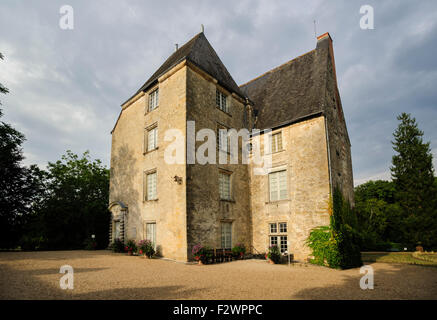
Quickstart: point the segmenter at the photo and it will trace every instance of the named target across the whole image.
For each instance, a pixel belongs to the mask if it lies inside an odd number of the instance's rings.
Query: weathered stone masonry
[[[111,242],[117,233],[121,239],[144,239],[153,235],[158,252],[165,257],[182,261],[191,260],[191,248],[198,243],[219,248],[231,238],[231,246],[242,241],[251,252],[265,252],[272,241],[287,242],[287,250],[297,259],[305,259],[309,253],[304,241],[313,227],[329,224],[328,203],[333,186],[339,185],[348,199],[353,203],[353,182],[349,140],[335,74],[335,65],[331,38],[328,33],[319,37],[316,49],[286,63],[239,87],[235,82],[204,35],[200,33],[171,55],[138,91],[122,105],[122,110],[112,132],[110,203],[112,218],[110,237]],[[238,164],[165,164],[164,153],[171,141],[164,141],[164,133],[169,129],[177,129],[186,134],[187,121],[195,121],[196,131],[206,128],[216,131],[218,127],[241,129],[272,129],[272,135],[280,133],[282,147],[272,154],[272,167],[268,175],[254,175],[254,165]],[[219,177],[222,172],[230,176],[230,198],[220,199]],[[147,175],[156,173],[156,199],[147,199]],[[157,127],[157,148],[147,151],[147,132]],[[226,96],[228,112],[220,110],[216,105],[216,90]],[[159,102],[157,108],[149,110],[150,93],[159,88]],[[271,188],[280,184],[281,199],[272,199]],[[275,172],[282,172],[280,182],[274,182]],[[226,231],[230,237],[223,241]],[[196,148],[203,143],[196,141]]]

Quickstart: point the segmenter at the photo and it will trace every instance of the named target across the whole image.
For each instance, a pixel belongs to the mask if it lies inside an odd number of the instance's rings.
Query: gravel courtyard
[[[260,260],[246,260],[206,266],[191,265],[159,259],[150,260],[139,257],[112,253],[108,251],[55,251],[53,252],[0,252],[0,299],[437,299],[437,268],[420,266],[378,263],[371,264],[374,269],[375,285],[374,290],[361,290],[359,284],[360,274],[358,268],[343,271],[308,265],[296,265],[289,267],[285,265],[272,265]],[[59,281],[63,274],[59,274],[60,267],[66,264],[74,267],[74,290],[60,290]]]

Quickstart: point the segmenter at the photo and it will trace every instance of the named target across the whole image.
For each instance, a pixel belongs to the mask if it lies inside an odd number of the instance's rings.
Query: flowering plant
[[[138,246],[139,254],[143,254],[147,256],[149,258],[153,257],[154,253],[155,255],[155,250],[153,244],[150,240],[141,240],[138,242]]]
[[[200,260],[202,263],[206,263],[208,260],[208,259],[212,257],[211,249],[209,247],[200,245],[201,244],[198,244],[193,247],[192,252],[193,255],[195,260],[198,261]]]
[[[238,243],[232,248],[232,252],[234,256],[239,257],[243,257],[246,251],[245,245],[241,243]]]
[[[129,252],[133,252],[132,253],[137,251],[137,246],[135,240],[128,240],[125,247],[125,251]]]

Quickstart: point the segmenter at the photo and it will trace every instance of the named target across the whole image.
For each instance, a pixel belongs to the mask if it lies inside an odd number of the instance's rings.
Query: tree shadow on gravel
[[[121,254],[115,254],[108,250],[94,250],[90,251],[86,250],[61,250],[59,251],[26,251],[4,252],[0,252],[0,261],[36,260],[57,261],[67,261],[81,259],[89,259],[98,258],[104,255],[123,255]]]
[[[64,290],[60,288],[59,281],[63,275],[59,273],[59,269],[54,268],[30,270],[14,269],[6,265],[0,265],[0,300],[8,299],[11,300],[45,300],[49,299],[74,300],[91,300],[95,299],[112,300],[155,300],[162,299],[166,300],[177,299],[188,299],[193,296],[201,290],[203,292],[208,289],[201,288],[191,289],[185,289],[181,285],[168,286],[119,288],[96,290],[77,294],[77,290],[84,285],[75,278],[74,283],[75,289],[69,290]],[[101,271],[108,268],[75,268],[74,273],[81,273]],[[37,277],[46,275],[57,275],[56,280],[50,281],[42,281]]]
[[[292,299],[337,300],[371,300],[380,299],[384,300],[401,299],[437,299],[437,268],[429,268],[421,266],[417,266],[397,264],[366,263],[374,268],[374,288],[363,290],[360,286],[360,280],[365,274],[360,274],[360,268],[336,271],[342,273],[342,280],[341,284],[329,285],[307,288],[299,291],[293,295]]]

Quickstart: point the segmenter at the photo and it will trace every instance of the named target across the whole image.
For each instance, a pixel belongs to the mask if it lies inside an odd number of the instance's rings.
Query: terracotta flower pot
[[[269,263],[271,264],[275,264],[273,260],[272,259],[268,259]]]
[[[203,264],[202,260],[199,259],[198,261],[198,265],[204,265],[204,262]]]
[[[421,252],[425,251],[424,250],[422,246],[421,245],[417,245],[419,246],[416,246],[416,251]]]
[[[133,254],[133,253],[130,249],[128,252],[129,257],[130,256],[134,255]]]

